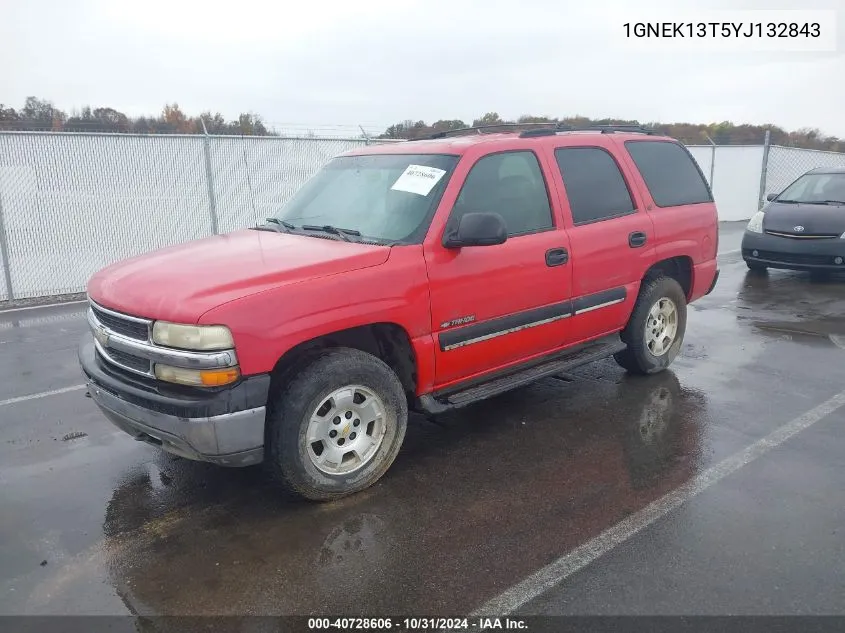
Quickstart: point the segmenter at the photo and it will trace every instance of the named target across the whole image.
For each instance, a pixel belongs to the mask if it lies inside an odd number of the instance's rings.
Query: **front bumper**
[[[117,427],[137,439],[157,446],[169,452],[189,459],[214,463],[222,466],[239,467],[260,463],[263,459],[266,406],[270,377],[265,375],[246,378],[233,387],[205,393],[194,389],[189,396],[185,393],[165,393],[117,374],[96,357],[92,334],[85,334],[79,348],[79,360],[87,379],[88,393],[107,418]]]
[[[816,270],[845,272],[845,240],[837,239],[793,239],[746,231],[741,244],[742,258],[748,262],[758,263],[771,268],[780,269],[812,271]],[[842,258],[842,263],[836,264],[835,258]]]

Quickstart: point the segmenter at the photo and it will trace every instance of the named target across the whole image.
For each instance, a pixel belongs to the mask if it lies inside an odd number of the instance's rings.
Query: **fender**
[[[384,264],[249,295],[209,310],[199,318],[201,324],[225,323],[232,331],[242,373],[246,376],[270,372],[281,357],[296,346],[316,338],[352,328],[387,322],[401,327],[409,338],[417,359],[418,388],[432,384],[434,377],[434,356],[428,279],[421,245],[392,247],[390,256]]]

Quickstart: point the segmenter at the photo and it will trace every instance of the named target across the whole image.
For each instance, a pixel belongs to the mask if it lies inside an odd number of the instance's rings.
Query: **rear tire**
[[[275,393],[268,415],[268,454],[266,465],[274,479],[290,492],[310,500],[325,501],[340,498],[364,490],[381,478],[395,460],[405,436],[408,414],[407,399],[399,378],[387,364],[373,355],[352,348],[335,348],[318,355]]]
[[[812,281],[819,282],[824,282],[828,281],[832,278],[832,274],[830,271],[820,270],[814,270],[810,272],[810,277]]]
[[[658,373],[669,367],[679,352],[682,345],[686,327],[687,309],[686,297],[679,283],[673,278],[661,276],[645,282],[641,289],[629,321],[620,338],[628,345],[626,349],[614,355],[616,362],[631,374],[648,375]]]

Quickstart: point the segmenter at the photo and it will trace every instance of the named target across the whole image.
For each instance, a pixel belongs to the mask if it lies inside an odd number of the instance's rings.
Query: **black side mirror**
[[[503,219],[499,214],[482,212],[484,213],[467,213],[462,216],[456,230],[448,234],[444,240],[444,248],[459,248],[469,246],[485,246],[501,244],[507,240],[507,228]]]
[[[779,195],[776,193],[769,193],[771,194],[767,194],[766,199],[768,201],[772,201]]]

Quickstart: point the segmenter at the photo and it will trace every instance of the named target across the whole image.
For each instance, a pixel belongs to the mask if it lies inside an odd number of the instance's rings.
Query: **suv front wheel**
[[[653,374],[665,370],[673,361],[679,352],[684,339],[687,315],[687,306],[686,297],[679,283],[673,278],[660,276],[645,283],[642,287],[630,319],[621,336],[628,348],[614,355],[616,362],[630,373],[639,374]]]
[[[386,472],[397,456],[406,432],[408,412],[406,396],[400,381],[390,367],[377,357],[356,349],[336,348],[323,353],[299,371],[291,381],[277,391],[269,416],[267,465],[278,481],[291,492],[311,500],[327,500],[339,498],[362,490],[372,485]]]

